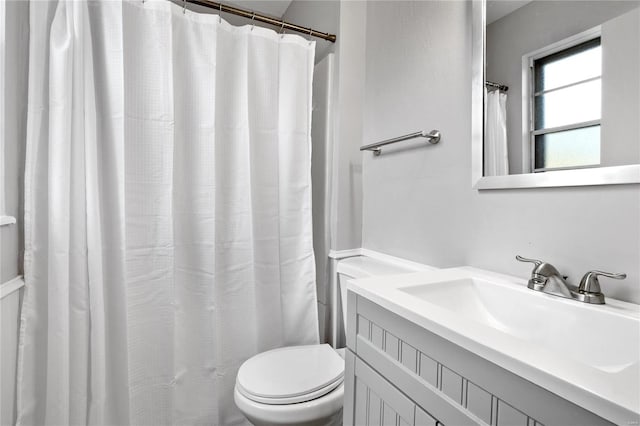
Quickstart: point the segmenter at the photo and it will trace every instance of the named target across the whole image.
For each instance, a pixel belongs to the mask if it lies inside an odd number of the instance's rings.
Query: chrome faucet
[[[559,271],[551,264],[534,259],[528,259],[517,255],[516,257],[517,261],[533,263],[535,266],[531,273],[531,277],[528,282],[528,287],[531,289],[567,298],[572,298],[572,294],[570,288],[570,284],[567,283],[565,276],[561,275]]]
[[[582,278],[578,287],[572,285],[567,282],[568,277],[564,276],[551,264],[535,259],[529,259],[516,255],[517,261],[533,263],[535,265],[531,273],[531,276],[528,282],[528,288],[534,290],[561,297],[572,299],[591,304],[605,304],[605,298],[601,291],[598,279],[598,275],[616,279],[625,279],[627,274],[621,273],[611,273],[600,271],[589,271]]]
[[[626,278],[626,273],[611,273],[595,270],[586,273],[581,280],[578,289],[578,294],[573,297],[586,303],[599,304],[605,304],[605,297],[601,290],[598,279],[598,276],[604,276],[610,278],[621,280]]]

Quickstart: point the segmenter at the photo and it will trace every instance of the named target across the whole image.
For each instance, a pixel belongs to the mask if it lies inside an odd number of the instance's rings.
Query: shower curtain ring
[[[251,30],[252,32],[255,26],[255,20],[254,22],[255,16],[255,12],[252,12],[252,16],[251,21],[252,25]]]
[[[187,0],[183,0],[183,14],[186,14],[186,10]]]
[[[219,3],[219,23],[222,23],[222,17],[221,19],[222,9],[222,3]]]
[[[281,30],[280,35],[281,33],[281,39],[284,35],[284,28],[285,22],[286,21],[282,20],[281,25]]]

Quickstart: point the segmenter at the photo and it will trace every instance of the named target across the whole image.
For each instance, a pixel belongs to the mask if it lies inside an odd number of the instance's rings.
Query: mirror
[[[472,126],[473,184],[476,189],[488,189],[640,183],[640,1],[612,1],[478,0],[473,2],[473,117]]]

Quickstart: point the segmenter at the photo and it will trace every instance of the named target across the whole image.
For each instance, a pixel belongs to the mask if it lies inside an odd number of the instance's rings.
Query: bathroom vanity
[[[349,283],[344,425],[506,425],[510,426],[638,424],[640,420],[639,362],[640,316],[637,305],[608,299],[608,305],[592,306],[532,291],[526,288],[526,281],[473,268],[452,269],[353,281]],[[564,334],[573,329],[577,332],[575,336]],[[580,330],[581,319],[588,322]]]

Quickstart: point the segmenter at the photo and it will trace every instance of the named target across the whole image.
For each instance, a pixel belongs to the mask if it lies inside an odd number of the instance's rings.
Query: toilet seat
[[[250,400],[240,393],[236,387],[234,393],[234,402],[251,423],[257,426],[272,426],[276,425],[285,426],[317,426],[322,424],[329,425],[341,425],[344,394],[344,382],[334,390],[323,396],[303,403],[278,405],[261,403]],[[331,419],[340,419],[332,423]],[[326,421],[319,421],[319,419],[326,419]]]
[[[236,387],[239,393],[251,400],[262,404],[277,405],[293,404],[312,400],[324,396],[342,384],[344,379],[344,360],[328,344],[279,348],[256,355],[245,362],[240,368],[237,376]]]

